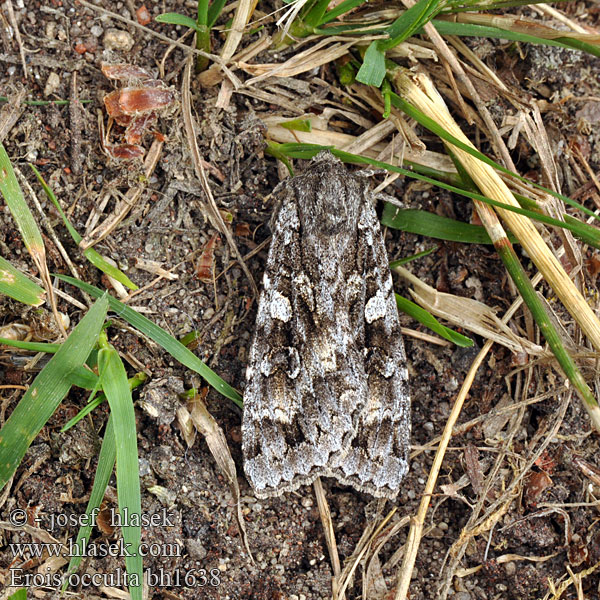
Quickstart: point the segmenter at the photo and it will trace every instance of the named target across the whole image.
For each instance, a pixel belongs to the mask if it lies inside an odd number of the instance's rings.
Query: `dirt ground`
[[[52,227],[74,263],[79,278],[104,289],[110,283],[84,259],[26,164],[36,164],[82,236],[109,216],[123,195],[144,180],[142,162],[110,160],[102,150],[99,120],[108,121],[101,99],[115,87],[100,71],[102,61],[142,65],[178,92],[175,107],[156,125],[166,139],[155,168],[126,219],[95,248],[115,261],[142,289],[129,303],[176,337],[197,331],[196,354],[240,392],[257,308],[252,285],[224,239],[209,225],[202,188],[193,169],[179,108],[185,52],[116,19],[71,0],[11,0],[27,71],[4,4],[0,54],[0,95],[11,97],[25,89],[27,99],[80,99],[78,110],[63,105],[26,106],[2,140],[13,163],[32,185]],[[600,598],[599,461],[598,440],[578,399],[569,393],[555,365],[541,362],[532,365],[503,347],[494,346],[477,374],[458,424],[470,423],[452,439],[432,501],[410,589],[410,600],[440,598],[439,584],[449,581],[448,597],[458,599]],[[166,544],[159,556],[146,557],[145,569],[181,579],[149,590],[153,598],[313,600],[331,598],[332,567],[312,487],[271,500],[257,500],[242,474],[240,408],[208,387],[207,407],[225,433],[238,473],[243,513],[255,564],[250,561],[239,536],[231,493],[201,435],[188,449],[175,418],[183,390],[207,384],[115,316],[108,336],[134,371],[145,370],[151,379],[135,392],[144,514],[168,512],[163,524],[143,529],[143,542]],[[214,198],[255,281],[260,283],[266,257],[271,191],[286,172],[266,153],[264,116],[270,112],[295,117],[254,94],[234,93],[225,108],[215,108],[220,87],[202,87],[194,80],[191,88],[198,143]],[[492,69],[524,93],[548,103],[542,117],[558,159],[562,190],[590,207],[599,194],[568,157],[567,148],[577,144],[595,174],[599,165],[600,60],[573,51],[524,45],[512,55],[504,42],[465,40]],[[413,459],[393,516],[383,529],[390,536],[369,564],[369,598],[393,599],[409,518],[416,512],[435,451],[431,443],[441,434],[460,386],[484,340],[465,331],[474,341],[474,348],[462,349],[405,335],[411,382]],[[59,429],[85,405],[85,395],[71,392],[32,445],[1,503],[0,519],[5,525],[16,508],[41,518],[40,528],[63,542],[76,535],[77,527],[53,522],[57,515],[81,515],[89,498],[108,409],[104,405],[64,435]],[[391,261],[437,245],[435,253],[408,265],[413,274],[439,290],[484,301],[503,315],[516,294],[493,247],[443,242],[389,230],[385,239]],[[327,479],[323,481],[343,568],[366,529],[393,508]],[[385,191],[412,206],[469,222],[471,204],[446,192],[398,180]],[[25,531],[0,525],[0,583],[7,592],[19,574],[34,574],[48,558],[18,557],[13,546],[42,539]],[[551,434],[542,456],[523,478],[515,493],[469,539],[456,565],[457,543],[478,502],[483,515]],[[320,80],[335,81],[335,72],[328,66],[299,76],[295,92],[310,112],[340,98],[324,94]],[[0,214],[1,254],[24,272],[36,274],[6,206]],[[20,322],[34,326],[43,340],[49,314],[0,298],[1,324]],[[34,378],[4,351],[0,367],[5,386],[28,385]],[[88,557],[82,565],[83,572],[113,574],[125,567],[121,559]],[[537,156],[524,143],[513,151],[521,174],[536,178]],[[597,311],[597,252],[584,253],[589,298]],[[586,25],[598,26],[598,5],[568,2],[560,7],[575,17],[586,10]],[[72,273],[45,228],[50,272]],[[152,15],[169,11],[193,15],[193,2],[146,3]],[[116,598],[109,581],[105,587],[72,589],[72,598]],[[520,310],[510,325],[541,343],[529,315]],[[582,573],[580,595],[572,584],[562,595],[547,596],[570,572]],[[133,20],[138,5],[131,1],[96,4]],[[3,423],[23,392],[3,389],[0,419]],[[365,580],[363,564],[345,595],[360,599]],[[177,278],[158,279],[140,261],[155,261]],[[152,22],[147,26],[174,40],[185,30]],[[489,99],[490,110],[499,124],[508,108],[500,100]],[[61,299],[58,306],[76,324],[82,312]],[[59,598],[57,591],[39,586],[30,597]],[[105,499],[107,507],[117,507],[114,477]],[[567,312],[554,306],[572,336],[577,334]],[[206,257],[213,282],[198,279]],[[401,314],[404,328],[428,331]],[[61,289],[85,302],[76,289],[60,284]],[[409,295],[405,284],[398,278],[397,292]],[[166,556],[176,542],[182,556]],[[276,62],[286,57],[263,56],[260,62]],[[118,535],[95,530],[96,539]],[[591,382],[598,372],[591,367],[585,374]],[[429,133],[421,132],[426,143],[436,145]],[[109,133],[113,142],[120,136],[118,127]],[[147,149],[154,141],[148,134],[142,142]],[[196,573],[195,585],[182,579]],[[214,35],[216,51],[224,39]],[[60,573],[65,563],[50,564]]]

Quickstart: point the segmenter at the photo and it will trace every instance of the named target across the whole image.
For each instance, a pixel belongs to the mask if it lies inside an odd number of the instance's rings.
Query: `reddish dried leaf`
[[[98,513],[96,519],[96,524],[98,528],[104,535],[109,536],[113,534],[115,530],[115,528],[112,523],[112,511],[107,507],[103,501],[101,509]]]
[[[556,461],[550,454],[546,449],[540,457],[536,460],[534,464],[539,468],[544,471],[548,474],[551,475],[554,470],[556,466]]]
[[[239,237],[250,237],[250,225],[247,223],[237,223],[235,229],[235,235]]]
[[[128,160],[137,158],[141,158],[144,154],[144,148],[138,145],[126,144],[105,144],[104,147],[105,151],[113,158],[118,159]]]
[[[213,280],[214,258],[214,252],[216,245],[220,238],[216,233],[207,243],[196,265],[196,275],[198,279],[204,283],[211,283]]]
[[[600,258],[596,255],[592,255],[589,259],[585,261],[586,266],[591,277],[594,278],[600,273]]]
[[[526,479],[524,490],[524,501],[527,506],[534,507],[538,502],[540,497],[545,490],[553,484],[552,480],[548,474],[542,471],[536,472],[531,471]]]
[[[479,460],[479,450],[472,444],[468,444],[464,450],[465,468],[467,474],[469,478],[474,492],[478,494],[483,490],[484,475]]]
[[[167,138],[161,133],[157,131],[153,131],[151,132],[155,139],[160,142],[165,142]]]
[[[147,130],[157,119],[156,113],[151,112],[135,118],[134,118],[128,127],[125,134],[125,141],[129,144],[139,144],[144,134]]]
[[[153,79],[152,75],[144,69],[138,66],[122,63],[120,64],[102,64],[101,69],[103,73],[107,78],[122,81],[130,81],[138,79],[140,80]]]
[[[136,18],[139,24],[143,25],[147,25],[151,20],[151,16],[148,10],[145,5],[141,5],[136,11]]]
[[[115,119],[126,117],[121,108],[119,103],[119,99],[121,94],[121,90],[116,90],[104,96],[104,102],[106,110],[109,116]]]
[[[175,97],[172,90],[164,88],[155,88],[145,87],[143,88],[125,88],[120,91],[119,101],[119,105],[123,113],[127,115],[132,115],[142,112],[155,110],[163,108],[167,106],[173,102]]]

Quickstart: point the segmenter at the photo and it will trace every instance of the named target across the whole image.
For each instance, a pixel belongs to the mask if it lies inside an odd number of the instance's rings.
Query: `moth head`
[[[331,234],[346,230],[351,232],[356,229],[360,205],[359,199],[365,197],[359,181],[349,176],[346,180],[338,177],[330,178],[326,177],[315,180],[314,193],[305,196],[306,201],[303,210],[307,217],[314,219],[317,228],[324,233]]]

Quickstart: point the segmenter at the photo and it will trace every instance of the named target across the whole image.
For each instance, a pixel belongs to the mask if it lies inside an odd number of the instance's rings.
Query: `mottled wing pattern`
[[[354,324],[355,330],[364,329],[363,355],[365,377],[367,381],[367,399],[359,414],[356,434],[347,453],[342,459],[334,475],[342,482],[378,497],[394,498],[399,491],[401,482],[408,470],[410,438],[410,401],[406,358],[388,260],[376,213],[369,199],[364,199],[358,224],[361,248],[357,262],[357,269],[361,274],[364,292],[364,303],[361,311],[356,311]]]
[[[243,435],[244,467],[258,497],[278,495],[313,481],[318,475],[331,476],[377,496],[394,497],[407,467],[409,416],[406,363],[386,254],[377,218],[364,181],[349,174],[337,160],[327,155],[319,157],[306,173],[280,186],[274,193],[279,201],[272,222],[273,235],[258,308],[255,336],[251,347],[244,400]]]

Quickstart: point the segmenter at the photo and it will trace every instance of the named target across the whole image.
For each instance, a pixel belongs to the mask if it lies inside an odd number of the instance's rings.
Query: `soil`
[[[11,2],[24,50],[26,74],[7,8],[3,13],[0,94],[11,97],[23,89],[28,99],[74,99],[86,101],[75,109],[63,105],[25,106],[2,141],[13,163],[33,186],[44,212],[82,280],[105,289],[112,284],[86,261],[26,165],[35,164],[53,189],[75,228],[83,235],[110,215],[126,192],[144,181],[145,189],[123,222],[94,248],[111,259],[142,289],[128,303],[178,338],[196,331],[195,353],[232,386],[241,391],[257,305],[252,286],[227,242],[209,223],[205,195],[196,177],[184,133],[178,96],[173,109],[161,114],[155,127],[166,138],[156,168],[145,183],[141,161],[113,160],[103,151],[98,119],[108,122],[101,99],[118,86],[100,72],[101,62],[137,64],[180,91],[185,52],[125,23],[69,0]],[[574,584],[554,598],[600,598],[600,535],[597,525],[598,439],[578,398],[570,396],[556,367],[547,363],[532,364],[495,345],[477,374],[458,425],[481,418],[452,438],[431,505],[410,588],[410,600],[440,598],[439,584],[450,580],[448,596],[457,600],[542,598],[573,573],[582,573],[580,597]],[[242,474],[240,409],[115,315],[107,334],[134,374],[143,369],[151,379],[134,392],[142,484],[142,513],[165,515],[160,525],[143,528],[143,542],[162,545],[158,556],[148,556],[143,566],[153,574],[180,578],[150,586],[150,598],[318,600],[332,597],[332,565],[312,487],[270,500],[257,500]],[[0,502],[0,599],[44,565],[61,574],[66,563],[16,554],[17,545],[48,540],[38,533],[9,526],[11,512],[23,508],[42,531],[63,542],[76,535],[77,527],[57,517],[82,515],[91,489],[108,410],[104,404],[64,435],[59,429],[86,404],[86,395],[72,390],[34,442]],[[214,108],[220,87],[202,87],[194,80],[191,91],[198,143],[214,198],[255,281],[261,281],[269,235],[270,193],[285,172],[265,152],[265,126],[259,115],[285,111],[242,93],[234,93],[225,109]],[[595,192],[567,158],[567,146],[577,143],[595,174],[599,164],[600,60],[574,51],[528,45],[513,51],[505,42],[466,40],[481,58],[521,92],[553,106],[542,115],[560,163],[562,190],[590,206]],[[363,564],[346,592],[346,598],[360,598],[365,584],[370,599],[393,598],[409,523],[402,518],[415,515],[436,449],[428,444],[441,434],[460,386],[484,340],[467,332],[475,346],[466,350],[405,335],[411,385],[413,459],[389,525],[397,527],[371,563],[372,582],[366,586]],[[493,247],[438,241],[389,229],[385,238],[391,261],[437,245],[437,251],[409,265],[415,275],[438,290],[483,301],[503,314],[516,294]],[[187,447],[175,412],[185,404],[181,392],[195,386],[203,391],[208,409],[224,433],[238,471],[242,510],[254,564],[243,547],[230,490],[201,434]],[[368,526],[390,510],[369,496],[324,480],[342,568]],[[493,521],[473,532],[455,572],[448,574],[455,547],[482,493],[484,509],[495,501],[538,448],[570,398],[561,426],[512,499],[495,511]],[[415,207],[468,222],[472,207],[462,198],[399,180],[385,191]],[[71,598],[112,598],[123,558],[87,557],[80,572],[105,575],[104,586],[72,587]],[[2,362],[2,423],[22,394],[9,386],[30,384],[34,375],[5,350]],[[6,206],[0,214],[2,255],[25,273],[36,274]],[[24,323],[53,340],[48,309],[28,309],[6,298],[0,298],[1,323]],[[298,76],[297,90],[307,89],[306,103],[310,110],[313,81],[336,78],[332,68],[326,67]],[[525,143],[514,150],[522,174],[538,177],[536,154]],[[45,228],[49,270],[54,273],[73,274]],[[148,6],[152,17],[165,11],[193,15],[194,3],[169,0]],[[562,9],[597,27],[597,5],[565,3]],[[598,255],[589,250],[585,266],[589,295],[597,298]],[[137,3],[96,3],[134,21]],[[521,310],[513,320],[514,327],[535,335],[530,316]],[[157,279],[140,261],[154,261],[177,277]],[[56,586],[32,586],[32,598],[59,598]],[[147,26],[174,40],[185,30],[153,22]],[[77,323],[83,312],[61,298],[58,308]],[[493,116],[499,124],[508,109],[499,99],[489,101]],[[116,541],[119,533],[95,528],[93,541]],[[117,507],[114,475],[105,498],[105,510]],[[536,402],[499,415],[493,409],[534,398]],[[401,314],[403,326],[427,333],[427,329]],[[86,300],[75,288],[59,283],[59,287],[85,304]],[[555,308],[571,335],[576,335],[567,313]],[[116,125],[110,133],[112,143],[122,143],[123,130]],[[356,125],[344,121],[343,130],[360,133]],[[397,292],[409,295],[403,281],[397,280]],[[147,150],[155,138],[148,133],[142,141]],[[426,143],[436,147],[431,135],[421,132]],[[259,62],[274,62],[273,57],[261,54]],[[214,35],[216,53],[224,38]],[[482,485],[495,467],[488,490]],[[534,271],[526,256],[520,255],[532,275]],[[474,139],[475,127],[463,124]]]

